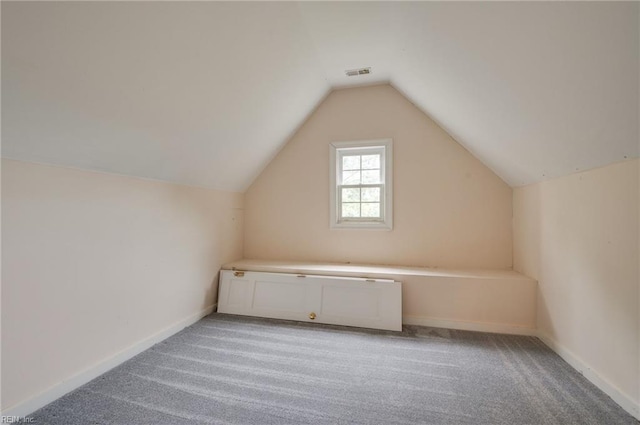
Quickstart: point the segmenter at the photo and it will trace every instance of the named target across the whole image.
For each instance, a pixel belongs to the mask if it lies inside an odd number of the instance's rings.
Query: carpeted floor
[[[175,424],[549,424],[639,424],[636,420],[535,338],[408,326],[400,333],[213,314],[64,397],[31,415],[35,424],[83,425],[96,424],[156,425]]]

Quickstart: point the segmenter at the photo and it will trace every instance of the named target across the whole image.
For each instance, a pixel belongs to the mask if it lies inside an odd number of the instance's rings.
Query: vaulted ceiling
[[[331,89],[361,84],[390,83],[435,120],[457,140],[513,187],[639,156],[639,3],[549,2],[515,3],[283,2],[234,3],[174,2],[2,2],[2,153],[4,157],[133,175],[225,190],[244,191]],[[345,77],[344,70],[371,66],[370,76]]]

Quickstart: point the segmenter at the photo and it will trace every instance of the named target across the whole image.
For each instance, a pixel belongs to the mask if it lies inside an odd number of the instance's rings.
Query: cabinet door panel
[[[303,313],[307,311],[307,286],[298,282],[278,282],[266,280],[256,280],[255,293],[253,303],[253,308],[263,310],[270,310]]]
[[[251,302],[253,297],[254,287],[254,281],[248,276],[241,276],[237,277],[230,271],[221,271],[220,277],[218,307],[218,312],[236,314],[243,314],[251,308]]]
[[[247,280],[235,279],[231,279],[229,287],[228,304],[229,308],[247,308],[250,306],[250,302],[254,286],[254,282]]]
[[[322,294],[322,316],[327,315],[347,317],[352,318],[373,319],[377,320],[380,316],[379,307],[379,296],[376,288],[363,285],[334,285],[328,284],[323,287]]]
[[[319,318],[325,323],[400,331],[402,326],[401,283],[387,280],[368,281],[363,279],[333,278],[325,281],[322,290],[322,312]]]

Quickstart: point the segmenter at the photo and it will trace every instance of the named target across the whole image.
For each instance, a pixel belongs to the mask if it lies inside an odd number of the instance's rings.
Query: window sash
[[[337,185],[337,214],[339,222],[384,222],[385,218],[385,184],[361,184],[359,185]],[[363,202],[361,197],[359,202],[347,202],[350,203],[356,203],[360,204],[367,203],[380,203],[380,217],[342,217],[342,204],[343,206],[342,195],[342,188],[357,188],[361,189],[366,188],[380,188],[380,202]]]
[[[385,161],[385,146],[374,146],[370,147],[338,148],[336,157],[337,161],[336,168],[336,180],[337,186],[343,185],[343,172],[345,171],[343,168],[343,158],[346,156],[380,155],[380,167],[379,171],[380,175],[380,181],[384,183],[386,180],[385,172],[386,168]],[[345,170],[348,171],[360,171],[361,173],[364,171],[374,171],[360,168],[359,170]]]

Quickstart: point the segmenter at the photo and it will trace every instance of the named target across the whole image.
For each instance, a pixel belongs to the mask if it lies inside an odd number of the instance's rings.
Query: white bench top
[[[475,269],[449,269],[418,267],[410,267],[386,265],[376,265],[341,263],[332,263],[259,260],[243,259],[222,265],[222,270],[238,270],[264,272],[327,275],[337,275],[351,277],[380,278],[381,279],[396,276],[414,276],[460,278],[483,279],[534,280],[526,276],[511,270]]]

